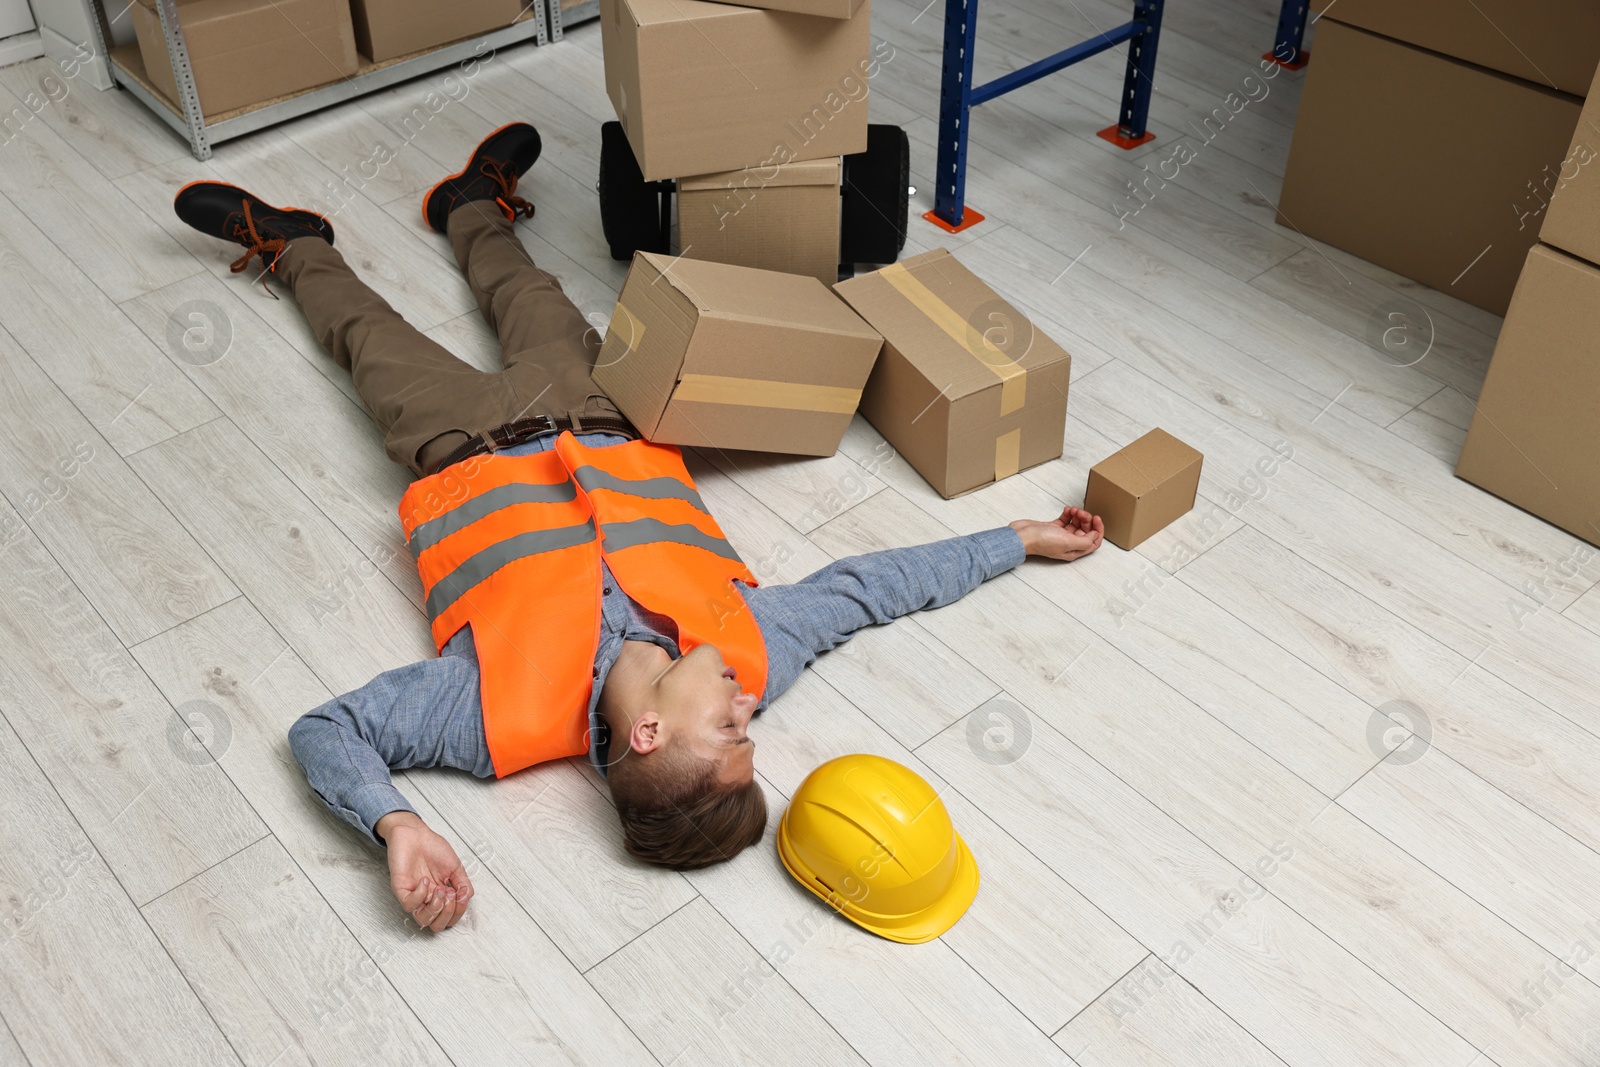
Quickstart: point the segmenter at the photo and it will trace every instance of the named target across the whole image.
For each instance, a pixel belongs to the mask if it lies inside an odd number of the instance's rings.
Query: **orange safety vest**
[[[487,743],[497,777],[511,774],[535,763],[585,753],[589,749],[588,709],[599,637],[602,557],[624,593],[648,610],[673,619],[681,654],[705,642],[717,646],[747,692],[764,693],[768,662],[763,637],[733,580],[757,584],[700,499],[677,448],[641,441],[590,449],[563,431],[554,450],[522,456],[487,455],[470,458],[411,484],[399,507],[408,544],[418,562],[433,637],[440,650],[463,625],[471,625],[480,667],[480,690]]]

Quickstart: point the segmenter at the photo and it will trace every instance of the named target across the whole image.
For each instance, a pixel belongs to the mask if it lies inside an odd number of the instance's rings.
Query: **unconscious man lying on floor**
[[[754,777],[749,721],[791,685],[810,662],[863,627],[953,601],[1032,554],[1068,561],[1096,550],[1104,534],[1100,519],[1073,507],[1051,521],[1022,520],[978,534],[839,560],[793,585],[758,586],[709,513],[675,447],[645,442],[590,377],[600,341],[554,277],[534,266],[512,229],[534,209],[515,189],[541,150],[537,131],[519,122],[490,133],[460,172],[441,181],[424,197],[423,214],[446,237],[504,353],[501,372],[479,372],[415,330],[354,274],[334,247],[332,223],[309,210],[273,207],[237,186],[196,182],[177,193],[176,212],[190,226],[247,248],[234,270],[256,258],[292,291],[317,338],[352,377],[393,458],[419,475],[399,505],[403,531],[418,565],[438,657],[390,671],[304,715],[290,730],[290,744],[316,792],[336,815],[387,848],[393,893],[417,923],[441,931],[461,918],[473,889],[450,843],[427,827],[390,779],[395,769],[442,766],[502,777],[540,762],[585,754],[607,782],[630,854],[653,863],[686,870],[726,860],[761,838],[766,822],[764,795]]]

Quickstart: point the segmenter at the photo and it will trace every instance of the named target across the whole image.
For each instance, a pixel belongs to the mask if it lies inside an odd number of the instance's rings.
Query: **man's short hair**
[[[763,836],[767,819],[765,796],[757,780],[729,788],[717,780],[717,764],[688,750],[685,743],[674,738],[659,750],[644,755],[630,750],[608,770],[607,781],[623,830],[627,852],[643,861],[677,870],[694,870],[730,859]]]

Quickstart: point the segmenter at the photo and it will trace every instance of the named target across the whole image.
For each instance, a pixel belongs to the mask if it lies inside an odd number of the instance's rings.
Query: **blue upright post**
[[[1134,7],[1134,23],[1144,27],[1143,31],[1131,37],[1120,109],[1117,124],[1100,131],[1098,135],[1125,149],[1130,149],[1154,139],[1155,135],[1147,130],[1149,108],[1152,96],[1158,43],[1164,0],[1136,0]]]
[[[1164,0],[1134,0],[1133,20],[981,85],[972,85],[978,0],[945,0],[945,33],[933,209],[923,217],[952,233],[982,221],[983,216],[964,204],[970,114],[973,107],[1128,41],[1129,47],[1125,85],[1117,124],[1099,132],[1101,136],[1127,149],[1154,139],[1146,128],[1152,91],[1160,26]]]
[[[1308,3],[1304,0],[1283,0],[1273,50],[1262,57],[1288,69],[1295,70],[1303,68],[1310,58],[1310,53],[1301,48],[1307,21]]]
[[[982,216],[964,207],[964,192],[978,0],[945,0],[945,25],[934,199],[936,204],[928,219],[953,232],[981,221]]]

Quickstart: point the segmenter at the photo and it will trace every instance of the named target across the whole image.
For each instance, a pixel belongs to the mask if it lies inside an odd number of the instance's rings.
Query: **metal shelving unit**
[[[1098,132],[1101,137],[1127,150],[1154,139],[1147,126],[1164,0],[1134,0],[1131,21],[982,85],[972,85],[978,0],[946,0],[943,62],[936,165],[935,206],[923,218],[953,233],[982,221],[983,216],[965,206],[965,176],[971,108],[1127,41],[1127,64],[1118,123]]]
[[[548,36],[550,41],[558,41],[562,39],[564,28],[599,18],[599,0],[586,0],[563,10],[559,0],[549,0],[547,7],[549,14]]]
[[[486,48],[496,49],[529,40],[543,44],[551,39],[544,0],[534,0],[525,7],[523,16],[505,28],[385,62],[367,64],[350,77],[283,98],[207,118],[201,112],[187,47],[179,21],[175,0],[155,0],[180,98],[175,107],[145,76],[144,66],[136,45],[107,51],[109,32],[103,7],[96,5],[98,42],[102,55],[110,55],[112,79],[187,140],[196,159],[209,159],[213,145],[334,105],[473,58]]]
[[[1283,0],[1273,49],[1262,56],[1289,70],[1300,70],[1309,61],[1310,53],[1302,49],[1303,37],[1307,24],[1308,5],[1306,0]]]

